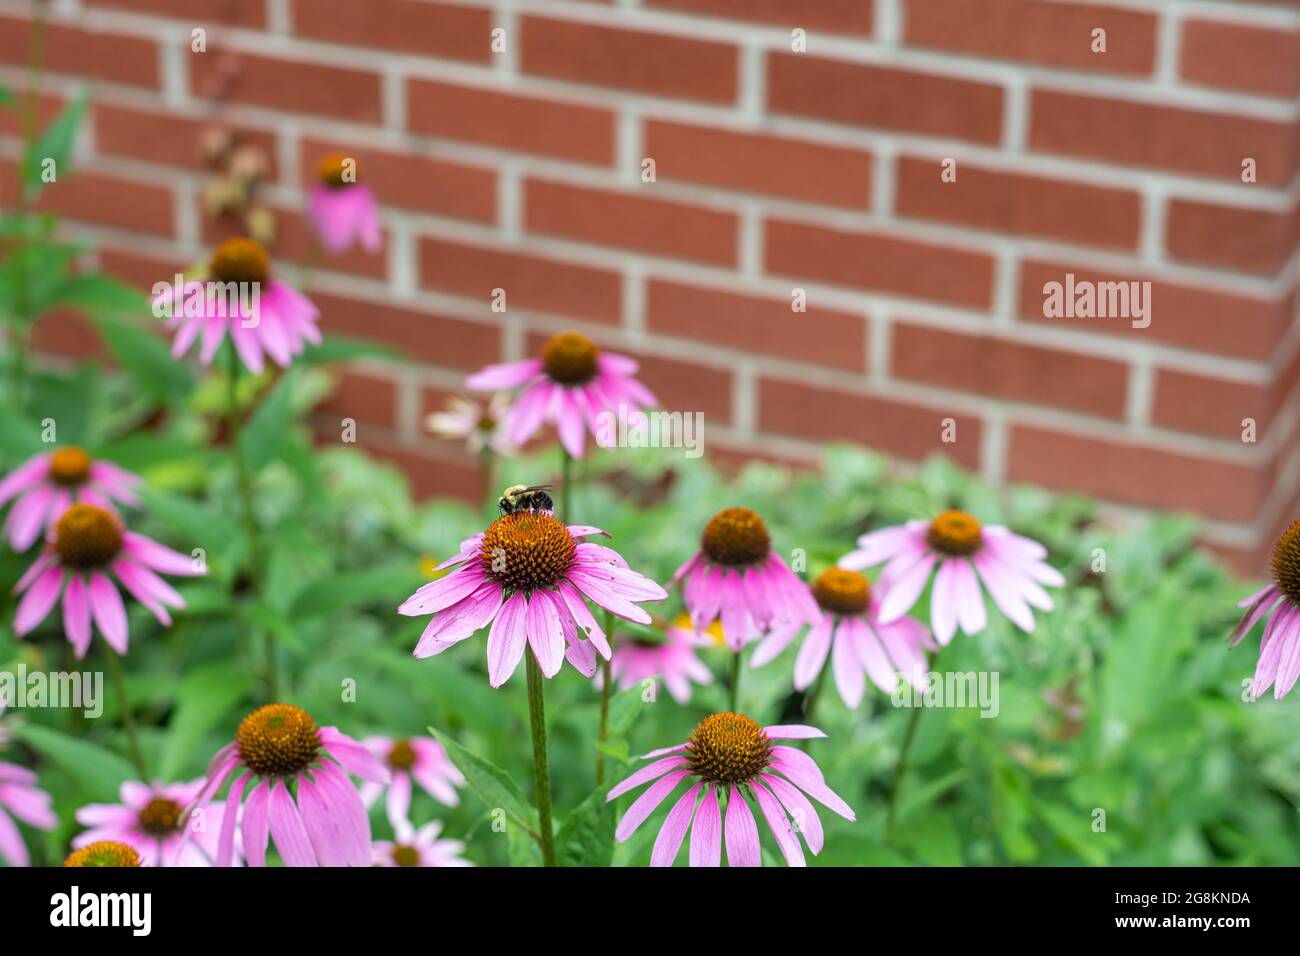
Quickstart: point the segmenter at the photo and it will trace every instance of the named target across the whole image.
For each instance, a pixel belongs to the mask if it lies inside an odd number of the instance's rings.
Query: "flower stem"
[[[251,589],[256,595],[260,588],[260,577],[262,565],[260,545],[253,502],[253,484],[241,443],[241,423],[238,395],[240,366],[238,354],[231,341],[229,349],[228,382],[228,423],[229,439],[236,470],[244,530],[248,551],[248,571]],[[268,629],[264,636],[265,673],[264,680],[268,701],[274,701],[278,695],[277,658],[274,637]]]
[[[828,659],[818,674],[813,685],[805,697],[803,703],[803,718],[806,723],[811,724],[826,678],[827,673],[830,669],[831,663]]]
[[[741,655],[740,651],[735,651],[731,662],[730,683],[730,711],[739,713],[738,706],[741,669]]]
[[[489,444],[485,443],[479,454],[480,484],[480,507],[490,515],[496,512],[497,492],[494,481],[495,461],[495,455]]]
[[[551,813],[551,801],[547,755],[547,735],[545,723],[544,680],[539,667],[531,651],[525,649],[530,727],[532,740],[535,795],[539,821],[539,833],[538,840],[542,854],[544,867],[557,867]]]
[[[123,726],[127,736],[132,759],[141,781],[147,783],[149,779],[147,769],[139,743],[137,732],[126,689],[125,681],[119,657],[115,650],[106,643],[103,646],[110,676],[113,682],[121,711]]]
[[[596,787],[602,786],[604,780],[605,760],[604,748],[608,738],[608,718],[610,699],[612,691],[612,680],[611,661],[601,658],[602,688],[598,737],[598,750],[595,777]],[[604,617],[604,629],[607,641],[612,641],[613,614],[606,610]]]
[[[898,760],[896,764],[889,794],[883,842],[888,843],[893,830],[902,780],[909,764],[910,753],[923,708],[914,704],[901,746]]]
[[[573,518],[571,514],[571,481],[573,460],[568,451],[562,448],[561,519],[567,524],[573,523]]]

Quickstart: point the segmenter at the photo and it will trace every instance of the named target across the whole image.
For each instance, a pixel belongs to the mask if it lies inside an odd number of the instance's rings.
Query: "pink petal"
[[[761,851],[756,823],[751,811],[742,796],[739,787],[731,785],[725,817],[725,840],[729,867],[761,867]]]
[[[722,841],[722,826],[716,786],[707,786],[702,800],[696,812],[691,834],[689,863],[691,867],[718,867],[721,863]]]

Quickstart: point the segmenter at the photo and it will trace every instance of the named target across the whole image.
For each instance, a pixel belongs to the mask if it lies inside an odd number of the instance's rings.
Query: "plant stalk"
[[[125,680],[119,656],[106,642],[103,646],[108,667],[118,699],[121,712],[123,726],[127,736],[132,760],[142,782],[149,783],[149,778],[147,768],[139,742],[136,726],[127,694]]]
[[[247,568],[252,591],[256,594],[261,591],[262,556],[254,509],[252,477],[248,469],[241,441],[241,424],[238,397],[238,384],[240,376],[240,364],[237,351],[231,342],[229,346],[228,387],[228,423],[229,439],[236,471],[244,531],[248,549]],[[264,649],[265,663],[264,680],[268,702],[274,702],[278,695],[278,672],[275,639],[268,629],[264,635]]]
[[[547,751],[547,735],[545,723],[544,678],[531,650],[526,649],[524,654],[526,661],[530,730],[532,739],[535,794],[539,825],[538,840],[542,854],[544,867],[557,867],[557,863],[553,832]]]

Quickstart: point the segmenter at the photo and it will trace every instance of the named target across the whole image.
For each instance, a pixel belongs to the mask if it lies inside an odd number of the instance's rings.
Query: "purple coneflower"
[[[1261,639],[1260,654],[1251,688],[1251,696],[1257,699],[1272,685],[1275,699],[1281,699],[1291,690],[1300,675],[1300,520],[1296,520],[1285,531],[1275,546],[1271,563],[1274,582],[1238,604],[1247,610],[1229,637],[1229,643],[1235,647],[1262,618],[1267,620]]]
[[[172,355],[182,356],[201,336],[200,361],[208,366],[228,333],[243,365],[255,375],[264,369],[266,355],[279,366],[288,367],[295,356],[302,353],[306,343],[319,343],[322,338],[316,324],[319,314],[312,302],[286,283],[271,278],[271,258],[263,246],[250,238],[232,238],[221,243],[214,252],[204,281],[186,283],[183,289],[164,294],[172,313],[165,326],[175,331]],[[214,294],[218,284],[230,294]],[[257,291],[256,308],[251,305],[253,289]]]
[[[591,535],[608,535],[595,527],[563,524],[550,510],[523,510],[499,516],[486,531],[463,541],[458,554],[439,565],[440,569],[458,565],[449,574],[418,589],[398,610],[405,616],[434,615],[415,648],[414,656],[423,658],[438,654],[491,623],[487,644],[489,683],[498,688],[515,672],[528,643],[544,677],[554,677],[566,657],[586,677],[595,674],[597,652],[607,660],[611,652],[605,635],[584,601],[588,600],[619,617],[642,624],[650,623],[650,615],[634,602],[663,600],[667,594],[658,584],[629,569],[625,560],[613,549],[583,540]]]
[[[620,689],[626,690],[646,680],[661,679],[674,700],[681,704],[689,703],[691,696],[691,682],[703,685],[713,683],[713,674],[697,654],[697,648],[711,645],[714,641],[692,630],[687,616],[682,615],[680,619],[663,628],[663,641],[647,640],[621,634],[615,637],[610,670]],[[596,674],[597,687],[602,686],[603,674]]]
[[[250,866],[264,867],[269,835],[286,867],[371,865],[371,832],[366,808],[348,773],[369,780],[387,782],[388,770],[363,745],[332,727],[319,727],[307,712],[295,706],[276,703],[261,707],[242,720],[233,742],[222,748],[211,762],[204,787],[194,802],[199,805],[217,793],[227,778],[234,776],[226,802],[219,837],[216,866],[232,866],[238,809],[246,789],[256,780],[244,802],[241,829],[244,856]]]
[[[65,859],[63,866],[81,868],[110,868],[139,867],[143,865],[139,853],[132,847],[119,841],[101,840],[75,850]]]
[[[5,762],[0,762],[0,858],[10,867],[27,867],[31,861],[22,836],[10,815],[38,829],[53,830],[57,825],[57,819],[51,808],[51,796],[36,786],[37,776],[31,769]],[[8,734],[0,730],[0,744],[8,739]],[[0,699],[0,715],[5,708],[5,702]]]
[[[1030,605],[1048,612],[1055,605],[1041,585],[1064,586],[1064,577],[1044,561],[1047,551],[1040,543],[1013,533],[1003,526],[982,526],[976,518],[960,510],[947,510],[931,521],[912,521],[866,534],[858,539],[858,548],[840,560],[840,567],[856,571],[888,561],[877,582],[883,593],[878,619],[886,624],[905,616],[921,595],[937,564],[931,602],[931,629],[941,645],[949,643],[958,629],[971,636],[985,629],[987,619],[980,581],[1006,617],[1027,633],[1036,628]]]
[[[761,517],[748,508],[732,507],[718,512],[707,524],[701,536],[701,550],[675,571],[674,580],[682,583],[684,604],[695,630],[705,631],[719,618],[729,648],[736,650],[778,626],[816,622],[822,615],[806,587],[772,548],[769,532]]]
[[[311,188],[309,198],[309,218],[325,250],[335,254],[344,252],[357,241],[368,253],[380,250],[382,240],[375,198],[369,187],[356,180],[355,162],[339,154],[331,154],[323,158],[319,165],[319,180]]]
[[[201,778],[192,782],[172,784],[127,781],[120,786],[120,804],[89,804],[76,811],[75,819],[88,829],[73,839],[73,846],[78,849],[100,841],[112,841],[129,845],[139,853],[143,865],[154,867],[211,867],[218,856],[218,839],[224,807],[222,802],[209,802],[190,811],[187,820],[187,810],[203,788],[205,781]]]
[[[617,826],[616,839],[624,843],[684,778],[695,780],[669,811],[654,844],[651,866],[672,866],[687,832],[691,833],[689,856],[690,866],[720,866],[724,842],[729,866],[761,866],[761,853],[758,829],[747,799],[755,799],[789,866],[804,866],[804,856],[797,833],[801,833],[814,856],[823,848],[823,830],[817,813],[805,793],[844,818],[855,821],[854,811],[828,787],[819,768],[809,755],[791,746],[773,744],[773,740],[825,737],[823,731],[804,725],[761,726],[746,715],[723,711],[700,721],[686,743],[646,754],[643,759],[658,758],[608,791],[607,801],[647,782],[655,782],[633,802]],[[725,794],[725,818],[718,801]]]
[[[795,661],[793,680],[796,690],[805,690],[815,682],[830,655],[836,687],[846,706],[853,709],[861,702],[865,687],[864,675],[881,690],[892,695],[902,677],[922,690],[926,685],[926,649],[935,649],[924,626],[907,616],[888,623],[880,622],[880,602],[863,573],[830,567],[812,583],[810,590],[822,612],[818,621],[809,627]],[[801,623],[772,632],[755,650],[750,663],[755,668],[777,657],[806,626]]]
[[[3,528],[16,552],[26,551],[64,512],[73,502],[82,502],[111,510],[113,501],[132,506],[140,504],[134,490],[140,483],[139,477],[107,461],[94,459],[81,448],[69,445],[33,457],[0,481],[0,508],[13,499],[14,503]]]
[[[387,786],[386,810],[393,827],[408,817],[414,781],[435,799],[448,806],[457,806],[460,799],[455,787],[465,785],[464,777],[451,761],[441,744],[433,738],[419,737],[394,739],[378,736],[363,738],[362,744],[389,768],[391,778]],[[363,802],[370,808],[385,789],[385,784],[367,780],[360,789]]]
[[[393,824],[396,836],[390,841],[375,841],[373,847],[373,865],[384,867],[468,867],[474,865],[460,856],[464,849],[464,844],[460,841],[438,839],[441,829],[441,822],[433,821],[416,830],[407,820],[400,820]]]
[[[484,391],[522,389],[508,416],[505,437],[512,445],[521,446],[544,424],[554,424],[565,450],[574,458],[583,457],[586,431],[597,434],[597,416],[605,411],[616,415],[621,404],[630,412],[657,404],[654,395],[634,377],[639,364],[628,356],[601,351],[589,338],[573,331],[553,335],[544,346],[542,357],[516,362],[490,365],[465,380],[468,388]]]
[[[458,396],[450,397],[446,410],[430,413],[424,422],[430,432],[441,438],[465,442],[467,449],[476,454],[487,448],[500,455],[512,455],[514,448],[505,437],[505,419],[508,413],[510,401],[505,392],[494,395],[486,406]]]
[[[122,597],[108,572],[165,626],[172,624],[167,608],[184,609],[184,598],[155,572],[187,577],[204,574],[196,561],[138,534],[126,531],[120,518],[113,512],[94,505],[79,503],[71,505],[58,519],[49,535],[47,548],[19,579],[14,591],[25,592],[19,601],[13,627],[19,637],[25,636],[44,620],[61,596],[65,634],[81,660],[91,644],[91,619],[101,635],[118,654],[127,653],[128,623]]]

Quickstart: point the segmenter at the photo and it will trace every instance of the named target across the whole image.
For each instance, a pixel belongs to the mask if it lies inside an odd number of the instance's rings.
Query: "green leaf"
[[[71,277],[60,288],[57,303],[82,309],[93,315],[119,315],[138,316],[150,309],[145,295],[138,290],[104,273],[94,272],[79,274]]]
[[[83,786],[88,795],[102,799],[116,799],[121,783],[137,776],[130,763],[125,759],[91,742],[71,737],[50,728],[32,724],[21,724],[14,730],[15,735],[60,766]]]
[[[1079,855],[1088,865],[1101,866],[1106,865],[1108,856],[1104,843],[1107,835],[1092,830],[1092,814],[1055,804],[1039,803],[1034,808],[1039,817],[1045,821],[1062,843]]]
[[[23,188],[34,194],[40,191],[47,184],[42,181],[42,164],[46,159],[54,160],[56,176],[63,173],[87,109],[89,98],[88,92],[82,91],[50,124],[30,145],[23,159]]]
[[[277,458],[284,446],[292,416],[292,398],[294,374],[291,370],[286,372],[246,426],[240,436],[241,447],[247,467],[255,473]]]
[[[242,700],[252,684],[252,678],[247,672],[229,664],[219,663],[195,668],[187,673],[176,691],[177,707],[170,721],[170,730],[160,761],[158,773],[164,779],[176,779],[186,768],[188,759],[194,754],[206,733]]]
[[[616,820],[615,805],[604,798],[608,787],[600,786],[568,815],[557,836],[557,855],[559,866],[609,867],[613,855]]]
[[[624,691],[611,695],[608,719],[608,734],[610,738],[622,737],[629,731],[647,704],[642,698],[642,689],[639,684]]]
[[[294,618],[333,614],[344,609],[360,607],[376,603],[384,603],[394,607],[412,593],[422,577],[411,560],[372,569],[339,573],[316,579],[299,591],[293,603],[291,614]]]
[[[182,396],[193,386],[193,377],[188,367],[172,357],[166,344],[154,334],[130,325],[99,317],[94,323],[110,351],[141,391],[159,403]]]
[[[320,343],[306,348],[298,360],[308,364],[317,364],[365,359],[375,359],[391,361],[405,361],[402,352],[377,342],[341,336],[331,335]]]
[[[16,101],[12,92],[5,86],[0,86],[0,106],[7,107],[12,107],[16,105]]]
[[[539,832],[536,812],[510,778],[502,769],[471,752],[449,736],[429,726],[428,731],[442,743],[452,761],[465,777],[468,784],[490,809],[503,809],[513,821],[535,836]]]

